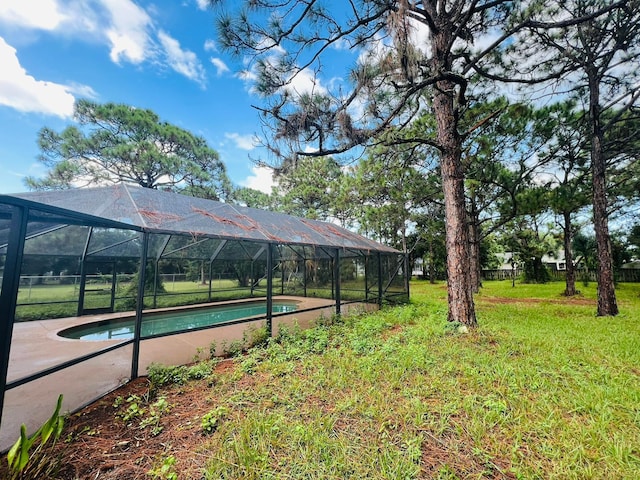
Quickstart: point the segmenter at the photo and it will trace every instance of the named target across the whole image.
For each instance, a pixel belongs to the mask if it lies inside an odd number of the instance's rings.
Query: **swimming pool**
[[[254,302],[176,311],[155,314],[147,314],[143,316],[141,338],[168,333],[182,331],[224,323],[232,321],[266,314],[266,301]],[[133,338],[136,318],[128,317],[112,320],[106,320],[68,328],[58,332],[59,336],[70,339],[85,340],[123,340]],[[296,311],[297,307],[297,302],[273,302],[273,313],[286,313]]]

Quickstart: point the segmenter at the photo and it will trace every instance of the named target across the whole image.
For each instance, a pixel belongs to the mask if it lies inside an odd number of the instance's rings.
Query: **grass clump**
[[[216,360],[212,359],[195,363],[191,365],[171,366],[167,366],[153,362],[148,368],[148,377],[150,384],[150,390],[153,394],[161,387],[172,385],[181,385],[190,380],[199,380],[208,378],[213,372]]]

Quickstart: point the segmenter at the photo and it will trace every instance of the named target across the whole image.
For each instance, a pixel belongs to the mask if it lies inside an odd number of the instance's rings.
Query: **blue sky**
[[[256,169],[250,159],[260,157],[260,149],[255,147],[254,136],[261,130],[256,110],[250,106],[260,102],[250,91],[250,76],[240,74],[244,63],[223,53],[216,47],[215,14],[205,7],[206,0],[158,1],[104,0],[0,0],[0,170],[0,193],[12,193],[26,190],[22,179],[27,175],[42,175],[46,169],[36,159],[39,152],[36,142],[38,130],[46,125],[59,131],[72,122],[73,101],[79,98],[89,98],[101,103],[116,102],[153,110],[164,120],[202,136],[218,151],[233,183],[270,191],[270,173]],[[305,76],[301,75],[299,88],[304,89]]]

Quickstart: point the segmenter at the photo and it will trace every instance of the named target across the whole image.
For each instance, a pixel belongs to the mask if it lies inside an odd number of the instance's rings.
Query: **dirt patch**
[[[443,478],[472,478],[495,479],[513,479],[518,478],[509,471],[509,466],[506,462],[502,465],[495,461],[487,461],[483,462],[476,458],[470,453],[458,450],[447,442],[442,442],[434,436],[423,447],[423,452],[421,462],[422,466],[420,479]]]
[[[382,339],[386,341],[390,338],[399,334],[403,331],[403,326],[398,324],[397,324],[386,330],[382,333]]]
[[[523,304],[550,304],[569,305],[592,306],[596,306],[596,300],[583,298],[579,296],[571,297],[566,297],[564,296],[554,299],[524,298],[500,297],[493,297],[482,296],[477,297],[478,303],[497,304],[514,304],[518,303]]]
[[[116,415],[115,403],[118,398],[126,400],[135,394],[143,399],[149,395],[149,382],[145,379],[138,379],[115,391],[69,418],[65,430],[66,439],[58,445],[65,461],[61,479],[134,479],[151,478],[146,474],[158,463],[158,459],[172,455],[180,466],[183,474],[180,478],[199,478],[201,465],[194,454],[199,444],[206,440],[200,427],[201,416],[213,407],[210,400],[202,393],[206,386],[200,382],[189,383],[188,388],[172,388],[161,392],[170,406],[170,411],[162,416],[162,432],[154,436],[149,428],[130,427],[131,423]]]
[[[134,396],[141,397],[140,407],[146,409],[145,417],[149,417],[147,400],[150,394],[150,384],[147,378],[139,378],[114,391],[67,418],[62,436],[56,445],[54,455],[61,455],[63,463],[58,479],[90,479],[113,480],[154,478],[147,473],[162,463],[162,459],[173,456],[180,467],[180,479],[200,479],[207,460],[197,455],[199,445],[207,441],[201,426],[202,415],[215,408],[215,399],[203,392],[211,392],[206,380],[196,381],[163,389],[162,393],[171,409],[161,416],[162,431],[154,435],[150,427],[140,428],[139,424],[142,417],[126,420],[117,414],[124,410],[115,408],[115,404],[127,405],[126,400]],[[215,367],[219,374],[235,367],[231,361],[223,361]],[[9,478],[4,461],[0,467],[0,478]]]

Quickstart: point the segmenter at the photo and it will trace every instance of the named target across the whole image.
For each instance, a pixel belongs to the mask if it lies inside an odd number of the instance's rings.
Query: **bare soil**
[[[494,297],[482,296],[477,298],[480,303],[497,304],[513,304],[517,303],[528,304],[556,304],[569,305],[592,306],[597,306],[596,300],[588,299],[578,296],[569,297],[561,296],[556,299],[523,298],[501,297]]]

